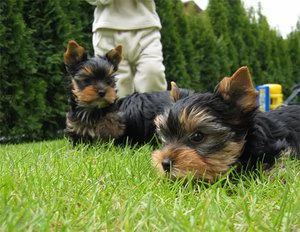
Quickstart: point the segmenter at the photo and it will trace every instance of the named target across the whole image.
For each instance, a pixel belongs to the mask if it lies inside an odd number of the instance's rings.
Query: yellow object
[[[270,110],[273,110],[281,105],[283,101],[282,86],[279,84],[266,84],[266,86],[269,86],[270,96]]]

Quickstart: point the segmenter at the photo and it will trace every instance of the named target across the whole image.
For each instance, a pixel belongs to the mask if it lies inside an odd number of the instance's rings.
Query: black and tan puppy
[[[291,106],[283,107],[267,113],[259,112],[256,105],[257,92],[254,87],[247,67],[242,67],[230,77],[225,77],[216,87],[214,93],[195,93],[183,99],[179,100],[168,110],[163,114],[159,116],[155,120],[158,132],[163,143],[163,147],[152,154],[153,164],[160,172],[172,178],[184,177],[188,174],[193,175],[195,179],[213,182],[221,175],[225,173],[233,166],[238,166],[244,169],[255,169],[258,162],[262,162],[265,166],[270,167],[283,151],[289,150],[294,154],[300,155],[300,106]]]
[[[69,77],[69,111],[66,117],[66,133],[75,145],[78,142],[107,141],[110,139],[114,139],[116,143],[123,143],[127,142],[134,143],[145,143],[151,141],[155,133],[154,117],[163,112],[174,103],[173,98],[181,98],[192,93],[187,90],[179,90],[175,85],[171,92],[169,91],[146,93],[135,93],[127,97],[121,99],[117,99],[115,84],[115,73],[122,58],[122,46],[118,46],[102,56],[96,56],[88,59],[85,49],[73,40],[68,42],[67,50],[64,54],[64,61]]]

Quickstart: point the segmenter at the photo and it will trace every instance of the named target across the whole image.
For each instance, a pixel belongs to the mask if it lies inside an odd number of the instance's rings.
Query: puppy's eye
[[[90,78],[86,78],[81,80],[83,84],[88,85],[89,85],[93,82],[92,81]]]
[[[196,132],[190,136],[190,140],[193,142],[197,143],[201,142],[204,136],[203,133],[202,133],[199,131]]]
[[[107,79],[106,82],[107,85],[111,85],[113,83],[112,79]]]
[[[78,78],[80,77],[74,79],[79,83],[83,85],[91,85],[92,83],[92,82],[91,78]]]

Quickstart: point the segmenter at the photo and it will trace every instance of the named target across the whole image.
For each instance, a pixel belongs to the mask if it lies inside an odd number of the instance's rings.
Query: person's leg
[[[164,72],[165,68],[163,64],[163,60],[162,47],[160,40],[160,34],[158,30],[152,29],[146,29],[142,37],[139,42],[140,49],[140,53],[138,59],[136,63],[136,73],[134,77],[134,87],[137,92],[142,92],[161,91],[166,90],[167,86]]]
[[[121,98],[127,96],[133,93],[134,91],[134,89],[132,77],[132,71],[129,62],[125,59],[123,59],[119,65],[118,70],[116,74],[116,78],[117,82],[116,81],[117,95]]]
[[[113,30],[107,30],[97,30],[93,35],[93,43],[95,54],[103,56],[104,55],[113,48],[120,44],[123,45],[123,59],[119,65],[118,69],[116,73],[116,85],[117,93],[118,97],[123,97],[131,94],[134,92],[133,81],[132,82],[133,76],[131,67],[127,59],[127,48],[123,38],[127,32],[121,32]]]
[[[112,30],[99,29],[93,33],[92,43],[93,42],[94,55],[98,55],[103,56],[109,51],[116,46],[114,43],[114,31]]]
[[[123,47],[123,59],[119,65],[119,66],[116,77],[117,83],[116,81],[117,93],[118,97],[122,98],[131,94],[134,92],[133,78],[133,74],[131,58],[131,50],[133,45],[132,40],[130,40],[131,35],[131,31],[116,31],[114,35],[114,43],[117,45],[121,44]]]

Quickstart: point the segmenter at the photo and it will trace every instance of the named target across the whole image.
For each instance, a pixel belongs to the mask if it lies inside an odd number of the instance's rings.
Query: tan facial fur
[[[88,86],[87,86],[82,90],[80,90],[75,80],[72,80],[72,87],[73,87],[72,91],[75,96],[76,96],[76,100],[79,106],[88,107],[88,106],[95,107],[95,106],[99,108],[105,107],[110,104],[114,103],[117,97],[115,89],[111,87],[107,87],[104,97],[101,97],[97,94],[96,87],[92,85]]]
[[[188,113],[186,109],[183,109],[183,110],[179,119],[180,122],[184,127],[186,131],[192,131],[196,128],[194,127],[198,127],[199,122],[201,122],[203,124],[207,122],[212,121],[214,118],[204,110],[200,110],[200,111],[196,109],[192,109],[192,111]]]
[[[239,142],[228,142],[225,147],[221,150],[215,153],[208,156],[201,156],[201,154],[198,154],[196,150],[186,146],[180,146],[180,147],[171,144],[160,150],[155,151],[152,155],[152,159],[153,165],[157,168],[160,173],[168,175],[163,169],[162,165],[163,159],[170,159],[172,162],[171,172],[170,175],[174,178],[180,178],[184,177],[188,174],[193,175],[195,179],[202,180],[209,182],[214,182],[219,176],[223,174],[230,169],[230,166],[235,162],[241,151],[244,145],[244,141]]]

